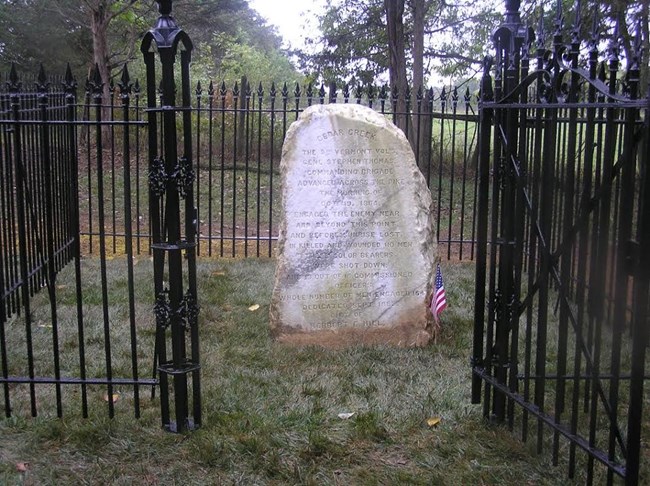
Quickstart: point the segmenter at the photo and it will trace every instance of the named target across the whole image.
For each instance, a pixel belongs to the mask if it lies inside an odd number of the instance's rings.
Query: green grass
[[[276,344],[269,338],[268,309],[275,263],[271,260],[204,261],[199,267],[202,382],[204,427],[183,436],[161,431],[158,400],[142,391],[142,418],[133,418],[133,390],[122,386],[114,420],[107,418],[107,406],[103,398],[105,387],[89,387],[90,419],[81,419],[77,386],[64,387],[65,418],[55,419],[51,385],[38,388],[40,417],[28,418],[29,405],[16,403],[27,398],[23,385],[12,388],[15,404],[14,417],[0,421],[0,484],[366,484],[370,485],[407,484],[561,484],[566,482],[564,469],[550,466],[550,456],[533,454],[533,441],[525,445],[505,427],[488,425],[483,419],[481,406],[470,404],[470,357],[472,337],[473,264],[444,265],[449,306],[443,315],[443,330],[436,343],[426,348],[357,347],[335,350],[313,347],[299,348]],[[144,369],[151,363],[151,271],[145,260],[136,265],[138,329],[142,338],[139,351]],[[118,316],[126,301],[123,286],[125,263],[122,258],[109,262],[111,312]],[[89,287],[86,312],[96,313],[97,261],[83,260]],[[124,325],[121,318],[112,323],[115,359],[128,347],[128,333],[120,332]],[[100,331],[87,359],[103,363]],[[428,427],[427,418],[441,417],[440,425]],[[27,463],[26,472],[17,471],[18,463]],[[346,420],[338,417],[344,412],[355,414]],[[253,304],[261,304],[257,312],[247,309]],[[21,318],[10,323],[19,330]],[[61,299],[70,297],[61,289]],[[48,312],[40,307],[33,312]]]

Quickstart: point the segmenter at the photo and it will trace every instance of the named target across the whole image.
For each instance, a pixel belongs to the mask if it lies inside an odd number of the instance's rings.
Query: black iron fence
[[[477,151],[476,93],[471,93],[468,87],[401,93],[390,92],[386,87],[327,87],[259,85],[254,91],[244,79],[244,87],[197,83],[192,101],[193,148],[196,164],[195,192],[199,222],[198,256],[247,257],[272,256],[278,228],[280,187],[279,168],[283,140],[288,127],[307,106],[321,103],[361,103],[374,108],[394,120],[402,115],[395,110],[398,97],[405,99],[409,112],[405,129],[412,143],[418,163],[432,190],[437,212],[437,229],[441,254],[448,258],[473,259]],[[111,103],[106,104],[103,111],[109,132],[104,141],[103,176],[107,185],[105,233],[109,252],[120,255],[124,248],[124,225],[121,196],[122,142],[114,136],[114,122],[118,114],[120,90],[114,89]],[[80,153],[81,229],[83,250],[91,254],[96,252],[100,232],[99,207],[95,197],[97,176],[95,139],[82,132]],[[148,253],[150,241],[148,205],[149,164],[142,155],[147,136],[143,128],[134,131],[131,141],[131,177],[133,181],[133,233],[136,254]],[[132,103],[135,119],[143,118],[139,86],[134,84]],[[87,117],[92,103],[89,91],[80,107],[79,117]]]
[[[578,2],[569,39],[565,40],[560,2],[550,48],[545,43],[546,33],[526,28],[520,20],[518,1],[508,1],[505,22],[495,35],[496,58],[486,60],[480,114],[480,167],[475,332],[473,359],[473,401],[483,403],[485,416],[520,429],[523,441],[533,440],[537,450],[550,449],[554,464],[565,463],[570,476],[593,482],[611,484],[618,475],[631,485],[649,481],[640,478],[641,434],[647,434],[647,395],[643,393],[647,367],[649,280],[650,206],[650,106],[646,87],[639,84],[641,55],[640,38],[633,40],[634,53],[623,66],[617,38],[611,39],[605,53],[596,27],[585,43],[580,38],[582,24]]]
[[[42,71],[36,79],[20,78],[13,67],[0,92],[0,363],[4,413],[8,416],[20,410],[36,416],[41,402],[54,403],[59,416],[79,398],[84,417],[100,392],[111,416],[115,413],[115,396],[128,397],[136,416],[141,415],[143,386],[160,387],[162,424],[179,431],[200,423],[200,389],[196,321],[195,257],[272,257],[277,236],[280,189],[279,167],[283,140],[290,124],[310,105],[328,103],[364,103],[403,125],[437,204],[437,227],[441,253],[449,258],[474,258],[477,150],[476,96],[467,87],[398,93],[385,87],[273,85],[253,89],[246,80],[231,87],[198,84],[190,89],[187,68],[192,44],[182,31],[174,30],[173,42],[182,41],[181,72],[175,75],[167,57],[157,62],[149,46],[144,50],[147,72],[146,90],[130,79],[127,68],[115,82],[106,83],[95,74],[80,88],[69,72],[61,79],[47,78]],[[170,2],[160,2],[162,27],[169,23]],[[153,277],[137,262],[153,256]],[[62,393],[64,384],[78,386],[79,395]],[[151,287],[137,284],[140,273],[156,283]],[[153,33],[146,42],[168,42]],[[174,54],[177,45],[158,45]],[[187,406],[190,395],[195,405],[192,414]],[[174,383],[173,394],[168,393],[168,380]],[[184,329],[192,331],[186,344]],[[32,304],[39,297],[48,303]],[[397,110],[403,100],[406,112]],[[163,66],[162,78],[155,70]]]
[[[151,347],[152,339],[142,339],[135,321],[151,322],[150,309],[136,311],[136,291],[131,274],[119,304],[109,297],[108,284],[119,284],[114,272],[108,273],[106,235],[99,232],[96,262],[82,264],[82,211],[83,202],[93,204],[90,214],[96,214],[100,227],[106,227],[107,204],[105,174],[113,170],[110,185],[119,179],[115,167],[117,156],[123,169],[119,193],[111,186],[111,201],[121,200],[121,219],[126,222],[132,218],[129,206],[131,149],[130,134],[142,129],[138,108],[131,107],[131,86],[126,72],[119,85],[119,105],[111,107],[110,123],[106,122],[101,79],[88,80],[86,102],[79,104],[76,97],[77,85],[69,70],[63,79],[47,78],[42,71],[36,79],[20,78],[13,68],[0,98],[2,114],[0,121],[0,212],[2,219],[0,230],[0,381],[3,391],[2,409],[7,417],[15,413],[36,415],[44,402],[48,411],[54,403],[57,416],[79,399],[83,416],[87,416],[97,385],[105,390],[109,414],[113,417],[116,392],[122,386],[132,387],[131,396],[136,417],[140,415],[140,386],[158,384],[155,371],[152,378],[142,378],[139,369],[153,360],[153,351],[140,356],[139,347]],[[116,346],[112,334],[129,333],[124,350]],[[127,231],[123,253],[132,258],[134,254],[128,244],[132,235]],[[79,395],[64,394],[63,385],[78,385]],[[79,183],[81,173],[93,174],[87,187]],[[47,305],[32,303],[39,297],[46,298]],[[80,169],[82,160],[87,162],[87,167]]]

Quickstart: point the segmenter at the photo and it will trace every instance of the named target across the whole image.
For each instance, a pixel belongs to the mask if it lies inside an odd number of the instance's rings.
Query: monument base
[[[283,327],[275,328],[273,334],[276,342],[298,346],[321,346],[327,348],[341,348],[360,345],[365,346],[386,345],[400,347],[424,347],[431,343],[435,336],[434,329],[424,329],[407,324],[397,325],[398,326],[384,327],[360,328],[349,327],[330,330],[304,331],[291,327]]]

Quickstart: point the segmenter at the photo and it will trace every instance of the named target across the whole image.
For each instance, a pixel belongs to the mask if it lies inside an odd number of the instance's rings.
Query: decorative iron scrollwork
[[[167,178],[164,161],[162,158],[154,158],[150,164],[149,175],[149,185],[151,193],[160,198],[165,193]]]
[[[170,325],[171,319],[171,308],[168,297],[169,289],[165,289],[157,295],[153,310],[156,317],[156,321],[158,326],[165,329]]]
[[[200,308],[196,300],[190,291],[188,289],[181,301],[177,312],[182,325],[188,330],[196,323]]]
[[[181,197],[186,198],[193,183],[195,174],[190,162],[184,155],[178,161],[170,178],[175,181],[178,193]]]

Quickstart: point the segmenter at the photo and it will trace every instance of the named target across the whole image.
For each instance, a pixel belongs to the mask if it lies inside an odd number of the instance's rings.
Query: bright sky
[[[278,29],[279,34],[285,39],[285,47],[302,47],[305,34],[314,34],[307,31],[305,25],[311,20],[310,28],[315,29],[317,25],[315,21],[317,14],[321,12],[325,4],[325,0],[249,0],[249,5],[267,19],[269,24],[275,25]]]

